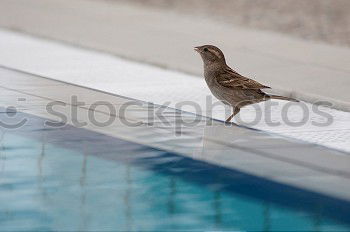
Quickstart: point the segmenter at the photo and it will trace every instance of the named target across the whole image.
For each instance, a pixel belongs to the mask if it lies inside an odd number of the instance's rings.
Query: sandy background
[[[141,4],[150,7],[166,8],[175,11],[187,14],[203,16],[222,21],[226,23],[280,32],[307,39],[323,41],[328,43],[340,45],[350,46],[350,0],[231,0],[135,0],[108,0],[106,1],[125,2],[132,4]]]

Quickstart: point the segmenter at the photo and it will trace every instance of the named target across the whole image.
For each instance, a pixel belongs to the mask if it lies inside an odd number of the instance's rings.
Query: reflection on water
[[[219,228],[221,224],[222,219],[222,215],[221,208],[222,210],[221,203],[221,193],[219,191],[215,191],[214,194],[213,204],[215,219],[215,226]]]
[[[126,171],[125,175],[126,183],[124,198],[125,215],[126,221],[125,220],[126,226],[126,230],[128,231],[132,230],[132,224],[133,226],[132,217],[132,204],[131,200],[132,190],[132,183],[130,169],[130,165],[126,165],[125,169]]]
[[[204,185],[192,182],[182,176],[168,175],[163,172],[126,162],[100,158],[98,154],[91,157],[83,142],[81,151],[67,149],[47,142],[44,135],[40,141],[27,137],[8,133],[3,136],[2,141],[1,157],[8,157],[1,164],[0,200],[1,204],[0,214],[1,230],[140,230],[225,230],[263,230],[268,231],[288,229],[303,230],[345,230],[350,228],[317,214],[288,208],[273,203],[226,191],[223,185]],[[122,148],[113,151],[113,156],[121,156],[127,151]],[[153,162],[144,158],[141,162]],[[215,178],[208,175],[202,178]],[[148,152],[142,149],[138,152]]]
[[[270,231],[271,229],[271,220],[270,209],[270,205],[267,201],[264,206],[263,217],[264,217],[263,228],[264,231]]]
[[[3,140],[5,132],[2,129],[0,132],[0,179],[2,175],[2,174],[4,171],[6,161],[6,157],[4,151],[3,153],[4,149]]]
[[[83,159],[81,167],[81,172],[79,184],[80,184],[80,193],[81,191],[80,200],[80,208],[79,206],[80,214],[80,218],[79,231],[84,231],[87,229],[86,226],[87,220],[85,210],[86,194],[85,187],[87,175],[86,173],[87,167],[87,156],[84,152],[83,157]]]
[[[170,176],[169,181],[169,188],[170,194],[169,192],[168,209],[168,214],[171,215],[175,214],[176,208],[176,204],[175,200],[176,194],[176,178],[174,176]]]

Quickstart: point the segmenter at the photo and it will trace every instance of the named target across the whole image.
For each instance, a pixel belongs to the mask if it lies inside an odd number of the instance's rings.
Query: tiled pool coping
[[[256,179],[260,189],[268,190],[271,186],[263,181],[276,185],[276,191],[282,194],[278,189],[282,186],[303,192],[315,194],[335,201],[331,204],[335,207],[339,203],[333,203],[339,201],[340,212],[350,209],[347,203],[350,199],[350,174],[348,170],[350,163],[350,156],[346,153],[330,149],[320,146],[265,133],[260,131],[234,125],[226,126],[222,122],[214,121],[212,126],[206,126],[206,118],[202,117],[197,125],[179,128],[175,126],[180,114],[184,117],[193,119],[195,115],[168,108],[163,109],[170,120],[168,125],[164,125],[159,121],[153,121],[153,125],[149,126],[149,105],[143,103],[138,105],[134,104],[122,115],[112,115],[104,108],[92,110],[97,120],[103,121],[110,116],[116,118],[113,123],[105,127],[96,126],[87,119],[91,104],[101,100],[110,102],[118,109],[135,100],[76,86],[13,70],[1,68],[1,105],[5,107],[12,106],[21,112],[18,117],[34,115],[46,119],[57,120],[57,116],[48,113],[46,109],[47,104],[56,100],[66,105],[57,106],[56,111],[65,114],[68,118],[68,123],[73,125],[72,108],[76,111],[79,120],[88,122],[79,130],[85,133],[97,133],[104,136],[132,143],[139,144],[186,157],[191,160],[208,165],[213,165],[219,169],[240,173]],[[86,106],[70,105],[72,95],[77,96],[79,101],[85,102]],[[17,117],[11,117],[3,111],[1,115],[5,121],[13,122]],[[139,126],[129,126],[123,123],[123,118],[131,122],[144,122]],[[308,201],[319,197],[308,197]],[[200,179],[196,181],[208,181]],[[92,137],[91,142],[95,142]],[[287,199],[278,199],[283,201]]]

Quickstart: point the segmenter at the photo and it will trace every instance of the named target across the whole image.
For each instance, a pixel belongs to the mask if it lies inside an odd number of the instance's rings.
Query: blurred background
[[[272,87],[280,94],[295,97],[305,102],[327,101],[334,108],[344,111],[350,111],[348,87],[350,83],[350,15],[350,1],[344,0],[214,0],[190,0],[186,1],[156,0],[1,0],[0,4],[0,27],[7,30],[26,33],[31,35],[110,54],[133,61],[150,64],[158,67],[202,77],[202,61],[193,51],[194,46],[213,43],[224,51],[229,65],[240,73]],[[183,89],[183,101],[201,95]],[[142,99],[149,93],[142,86]],[[164,98],[169,97],[169,91],[164,91]],[[163,86],[156,91],[165,90]],[[4,65],[9,58],[4,58]],[[108,81],[115,80],[112,76]],[[96,70],[90,66],[91,71]]]
[[[228,24],[234,24],[249,27],[280,32],[307,39],[323,41],[329,43],[347,46],[350,46],[350,1],[346,0],[245,0],[107,0],[114,2],[121,2],[133,4],[138,4],[149,7],[154,7],[168,9],[194,16],[196,15],[208,17],[215,20],[219,20]]]

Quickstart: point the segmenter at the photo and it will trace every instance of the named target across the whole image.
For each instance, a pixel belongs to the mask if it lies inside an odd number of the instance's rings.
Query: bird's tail
[[[293,98],[281,96],[275,95],[270,95],[270,98],[273,99],[283,100],[295,102],[299,102],[300,101]]]

